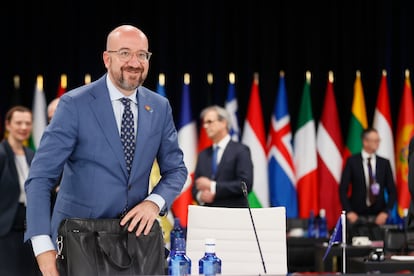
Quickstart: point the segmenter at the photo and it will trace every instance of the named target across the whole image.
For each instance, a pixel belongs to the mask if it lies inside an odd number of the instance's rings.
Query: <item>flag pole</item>
[[[342,253],[343,259],[342,257],[343,262],[342,267],[342,273],[345,274],[346,272],[346,245],[347,241],[346,230],[346,212],[347,211],[343,210],[341,215],[342,231]]]

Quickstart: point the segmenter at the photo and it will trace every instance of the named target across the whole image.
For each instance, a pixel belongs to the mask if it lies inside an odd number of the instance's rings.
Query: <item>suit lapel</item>
[[[119,162],[125,175],[129,175],[128,174],[126,167],[122,145],[116,123],[112,105],[109,95],[109,92],[106,86],[105,82],[105,78],[102,78],[100,84],[97,89],[91,91],[91,93],[94,98],[94,100],[90,102],[90,107],[94,114],[107,141],[110,148]]]
[[[228,155],[226,153],[227,151],[232,152],[231,147],[233,146],[233,142],[231,141],[229,141],[229,142],[225,148],[224,149],[222,153],[221,159],[217,166],[216,177],[219,175],[221,170],[222,164],[226,164],[227,163]]]
[[[384,162],[383,164],[377,154],[376,158],[375,173],[376,181],[381,185],[383,181],[379,179],[377,179],[383,175],[380,173],[384,171]]]
[[[16,166],[15,161],[15,155],[10,145],[7,140],[4,140],[3,144],[6,155],[7,155],[7,159],[6,159],[8,163],[9,172],[3,172],[5,173],[9,173],[12,177],[14,179],[18,179],[18,175]],[[16,183],[11,182],[7,182],[6,185],[8,184],[11,190],[9,191],[14,191],[16,195],[19,191],[20,193],[20,185],[13,185]]]
[[[367,186],[366,179],[366,175],[364,169],[364,157],[363,159],[362,154],[359,154],[359,159],[358,161],[359,163],[357,167],[359,171],[360,175],[361,179],[362,177],[362,182],[360,182],[364,184],[364,189],[366,189],[366,184]]]
[[[154,105],[150,98],[146,96],[145,92],[138,88],[137,95],[138,112],[137,125],[136,143],[135,150],[134,159],[132,167],[134,168],[139,160],[146,157],[142,155],[145,153],[146,142],[150,138],[153,120],[153,116],[156,116],[156,110],[154,110]],[[137,169],[133,169],[131,172],[131,176],[136,173]]]

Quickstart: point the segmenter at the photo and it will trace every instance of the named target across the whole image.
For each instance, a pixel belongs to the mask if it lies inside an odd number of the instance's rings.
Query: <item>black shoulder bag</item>
[[[147,235],[142,234],[137,238],[135,232],[129,233],[127,230],[127,226],[121,227],[119,219],[82,219],[72,218],[63,220],[59,226],[57,242],[58,247],[57,264],[60,275],[64,276],[123,275],[161,275],[165,274],[165,250],[163,237],[161,227],[156,219],[150,233]]]

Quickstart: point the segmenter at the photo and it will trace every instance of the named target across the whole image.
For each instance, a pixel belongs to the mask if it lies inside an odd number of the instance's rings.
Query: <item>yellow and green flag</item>
[[[349,123],[349,127],[345,146],[343,156],[343,161],[344,165],[349,156],[356,153],[360,152],[362,149],[362,144],[361,135],[363,130],[368,127],[364,94],[361,78],[361,74],[359,70],[356,73],[356,78],[354,84],[354,94],[352,106],[352,112],[351,117]]]

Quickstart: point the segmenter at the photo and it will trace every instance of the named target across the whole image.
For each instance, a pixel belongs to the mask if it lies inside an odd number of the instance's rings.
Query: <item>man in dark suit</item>
[[[363,147],[361,152],[353,155],[346,160],[345,166],[343,171],[339,188],[340,198],[343,208],[346,212],[348,222],[349,236],[349,241],[353,236],[360,235],[368,235],[371,239],[380,240],[382,236],[379,226],[386,224],[388,216],[396,201],[396,189],[390,162],[386,159],[376,154],[380,141],[380,137],[376,129],[372,128],[366,128],[361,135]],[[387,192],[387,200],[385,195]]]
[[[413,136],[410,140],[409,144],[408,159],[408,184],[409,190],[411,197],[410,204],[407,215],[407,219],[406,224],[407,228],[412,229],[414,229],[414,138]]]
[[[229,116],[226,110],[216,105],[205,108],[201,113],[202,124],[208,136],[212,140],[213,145],[199,153],[194,178],[195,179],[192,191],[193,196],[200,205],[220,207],[247,207],[247,200],[243,194],[242,183],[246,184],[248,193],[252,190],[253,182],[253,165],[249,147],[239,142],[233,141],[229,136],[230,125]],[[212,154],[217,146],[217,154]]]

